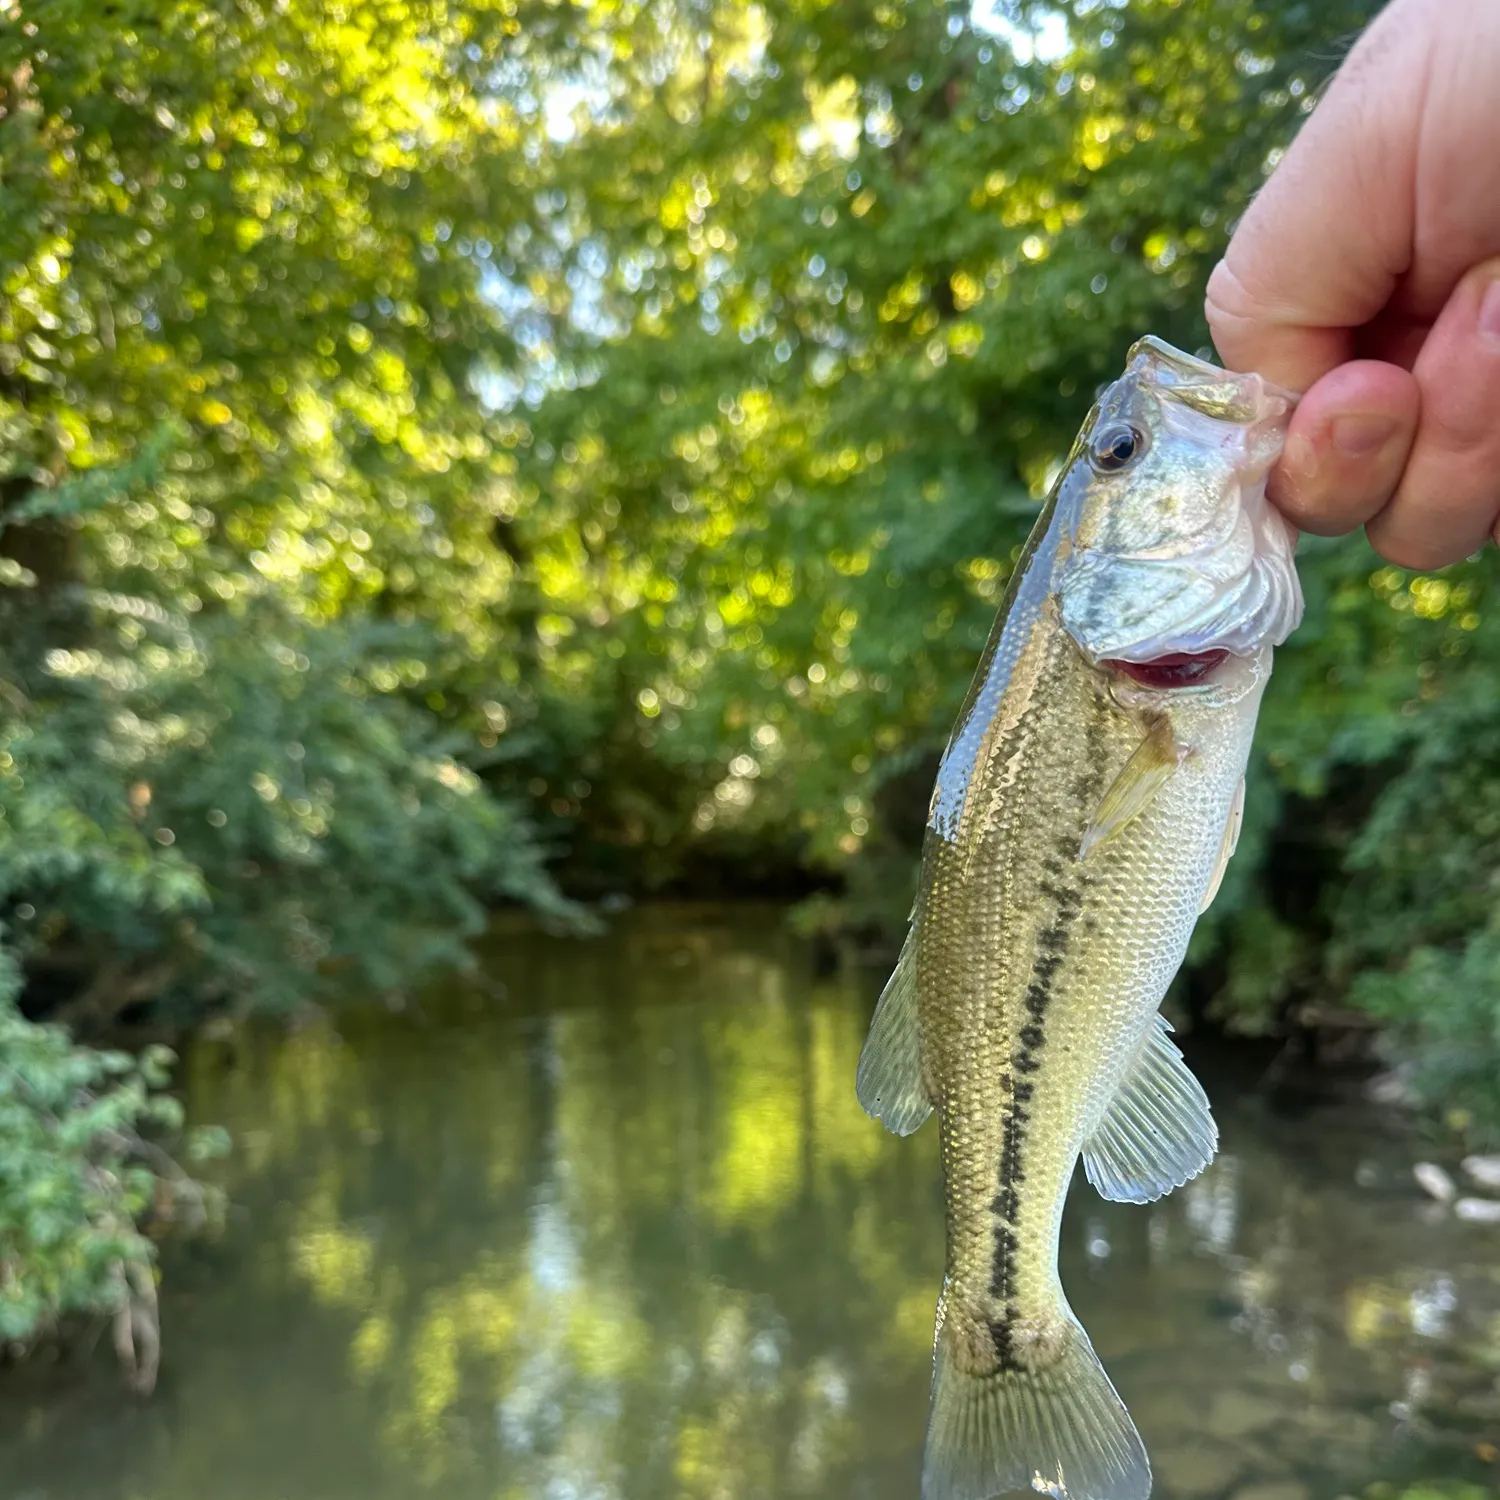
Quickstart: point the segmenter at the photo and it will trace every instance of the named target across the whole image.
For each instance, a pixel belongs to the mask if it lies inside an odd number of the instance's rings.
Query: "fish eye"
[[[1147,446],[1145,435],[1137,429],[1127,424],[1112,424],[1097,433],[1091,448],[1091,462],[1096,471],[1103,473],[1117,473],[1130,465],[1143,454]]]

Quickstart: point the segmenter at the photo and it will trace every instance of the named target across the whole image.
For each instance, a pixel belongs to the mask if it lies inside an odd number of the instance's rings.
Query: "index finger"
[[[1258,371],[1272,381],[1300,392],[1354,354],[1353,332],[1384,308],[1411,262],[1414,233],[1416,159],[1430,29],[1413,21],[1432,0],[1398,1],[1379,18],[1352,51],[1317,108],[1246,213],[1209,282],[1206,309],[1214,343],[1228,368]]]

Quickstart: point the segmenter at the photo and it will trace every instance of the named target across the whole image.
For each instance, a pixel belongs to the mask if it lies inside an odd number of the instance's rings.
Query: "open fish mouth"
[[[1118,672],[1145,687],[1166,690],[1196,686],[1208,679],[1228,658],[1231,653],[1223,648],[1197,653],[1170,653],[1147,661],[1133,661],[1118,659],[1105,659],[1099,664]]]

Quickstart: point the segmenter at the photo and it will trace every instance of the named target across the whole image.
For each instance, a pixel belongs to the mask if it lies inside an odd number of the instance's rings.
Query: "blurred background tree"
[[[53,0],[0,12],[0,878],[6,949],[25,972],[0,1059],[47,1019],[96,1037],[122,1020],[188,1024],[227,1008],[290,1007],[353,988],[397,995],[453,962],[498,900],[577,918],[569,900],[683,890],[811,892],[807,922],[870,938],[904,919],[931,772],[1023,536],[1094,391],[1144,330],[1202,348],[1201,289],[1231,225],[1374,6],[1367,0],[949,4],[369,0],[368,4]],[[1500,1016],[1495,901],[1500,842],[1494,553],[1434,577],[1407,575],[1352,541],[1303,544],[1308,621],[1281,657],[1263,718],[1242,850],[1192,952],[1186,1008],[1245,1032],[1355,1009],[1379,1019],[1424,1095],[1494,1119]]]

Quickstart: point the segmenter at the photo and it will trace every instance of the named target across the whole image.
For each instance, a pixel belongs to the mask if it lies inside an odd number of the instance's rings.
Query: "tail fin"
[[[923,1500],[986,1500],[1015,1491],[1032,1492],[1060,1500],[1147,1500],[1151,1487],[1150,1465],[1141,1438],[1080,1325],[1072,1322],[1070,1338],[1060,1360],[1038,1370],[1011,1369],[984,1376],[971,1375],[955,1367],[946,1331],[940,1332],[937,1343],[922,1488]]]

